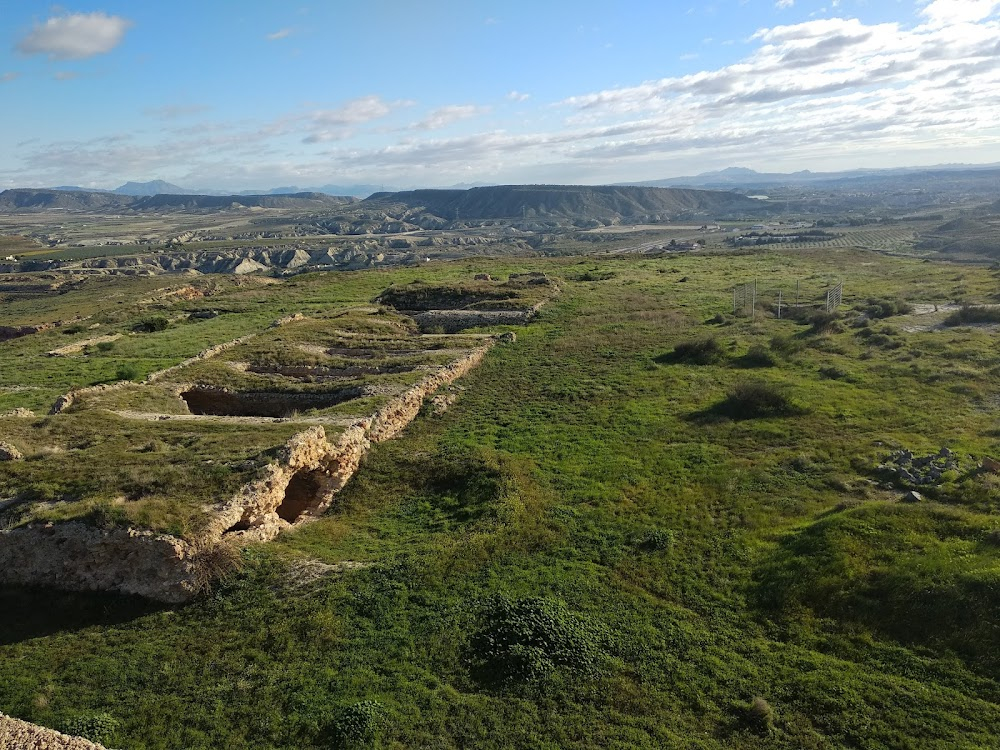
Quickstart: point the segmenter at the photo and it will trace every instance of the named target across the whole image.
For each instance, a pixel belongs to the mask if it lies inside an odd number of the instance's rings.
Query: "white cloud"
[[[784,9],[791,8],[794,4],[794,0],[776,0],[775,7],[779,9]]]
[[[467,119],[488,112],[490,108],[474,105],[448,105],[432,111],[426,118],[411,126],[414,130],[437,130],[455,122]]]
[[[9,82],[16,79],[21,75],[17,72],[6,72],[0,75],[0,82]]]
[[[45,54],[52,60],[82,59],[109,52],[121,42],[132,22],[124,18],[99,12],[61,15],[53,17],[35,26],[18,44],[16,49],[25,54]]]
[[[60,81],[66,81],[75,79],[79,77],[79,73],[74,71],[58,71],[53,74],[53,79]]]
[[[995,0],[931,0],[920,12],[933,25],[946,25],[958,23],[974,23],[982,20],[991,15],[999,3]]]
[[[315,110],[306,114],[289,118],[284,118],[269,126],[273,132],[285,132],[304,126],[308,133],[303,139],[304,143],[317,143],[344,140],[354,135],[354,127],[385,117],[397,109],[412,106],[413,102],[408,100],[400,100],[388,102],[376,95],[369,95],[351,100],[336,108]]]
[[[506,98],[512,101],[521,102],[525,101],[529,99],[531,95],[527,93],[520,92],[516,90],[511,90],[506,96]]]
[[[293,32],[293,30],[289,28],[284,28],[272,33],[266,35],[266,39],[272,41],[283,39],[289,37]]]

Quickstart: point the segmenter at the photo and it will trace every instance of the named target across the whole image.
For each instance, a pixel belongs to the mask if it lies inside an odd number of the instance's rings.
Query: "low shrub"
[[[756,695],[745,710],[745,716],[748,726],[754,730],[761,733],[768,733],[774,729],[774,713],[772,708],[766,700],[762,697]]]
[[[779,334],[772,337],[769,343],[770,351],[783,356],[788,356],[796,353],[804,349],[804,345],[802,341],[790,335],[784,334]]]
[[[755,344],[750,347],[748,351],[739,361],[741,366],[751,368],[757,368],[772,367],[777,364],[777,360],[768,348],[760,344]]]
[[[1000,307],[991,307],[967,305],[962,305],[960,308],[944,319],[943,323],[947,326],[955,326],[975,324],[996,323],[1000,323]]]
[[[884,299],[870,298],[864,303],[855,307],[855,309],[864,313],[869,319],[880,319],[890,317],[897,315],[904,315],[912,312],[913,308],[909,303],[898,299]]]
[[[678,343],[671,354],[658,358],[658,361],[668,361],[702,365],[713,364],[724,358],[725,354],[721,344],[713,336],[685,341]]]
[[[714,412],[735,419],[746,419],[781,416],[788,416],[801,413],[801,409],[795,405],[783,389],[774,384],[758,380],[748,380],[737,383],[728,393],[726,398],[715,407]]]
[[[133,327],[136,332],[149,333],[166,330],[169,326],[169,320],[162,316],[154,316],[143,319]]]
[[[333,728],[334,742],[334,748],[363,748],[377,747],[382,732],[386,724],[386,712],[384,707],[380,702],[373,700],[365,700],[353,704],[342,711]]]
[[[139,370],[133,363],[127,362],[123,362],[116,367],[115,379],[121,381],[136,381],[139,377]]]
[[[655,529],[647,532],[637,540],[636,545],[640,550],[649,552],[669,550],[675,542],[676,534],[673,530],[667,529]]]
[[[106,353],[114,349],[115,345],[115,341],[102,341],[98,343],[97,342],[96,347],[98,351]]]
[[[562,602],[538,597],[512,599],[498,595],[485,600],[481,606],[482,627],[473,639],[472,646],[476,670],[484,682],[531,682],[547,677],[558,669],[589,676],[600,675],[606,656],[603,648],[607,639],[599,628],[569,610]]]
[[[825,378],[839,380],[845,380],[850,378],[850,373],[844,369],[834,365],[824,366],[819,368],[819,374]]]
[[[806,321],[811,327],[811,332],[815,334],[830,332],[839,332],[840,327],[839,324],[840,314],[834,311],[816,310],[811,313],[807,316]]]
[[[78,736],[99,744],[108,745],[112,744],[116,741],[116,737],[121,725],[119,721],[109,714],[105,713],[90,713],[74,715],[61,723],[59,730],[65,734]]]

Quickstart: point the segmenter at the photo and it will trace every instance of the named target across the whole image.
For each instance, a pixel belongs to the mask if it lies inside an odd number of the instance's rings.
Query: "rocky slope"
[[[496,219],[524,220],[548,218],[602,221],[623,220],[649,222],[681,217],[708,216],[745,212],[759,213],[762,209],[762,203],[733,192],[669,188],[617,186],[514,185],[472,188],[467,190],[420,190],[374,194],[359,204],[360,209],[396,206],[417,207],[449,221]]]

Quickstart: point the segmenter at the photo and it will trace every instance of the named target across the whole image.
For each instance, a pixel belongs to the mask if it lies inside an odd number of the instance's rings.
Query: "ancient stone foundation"
[[[232,554],[232,545],[266,541],[286,529],[322,514],[354,473],[371,444],[396,437],[417,415],[425,399],[441,387],[461,377],[477,365],[497,341],[513,341],[512,334],[500,334],[463,357],[438,370],[387,403],[371,416],[357,421],[331,442],[322,426],[314,426],[293,436],[282,448],[277,461],[263,467],[258,477],[214,508],[208,529],[196,542],[136,529],[100,529],[77,522],[28,526],[0,532],[0,583],[49,586],[74,590],[105,590],[138,595],[170,603],[184,602],[201,591]]]

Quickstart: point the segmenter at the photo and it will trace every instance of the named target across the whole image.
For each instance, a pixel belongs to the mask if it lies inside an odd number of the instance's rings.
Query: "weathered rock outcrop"
[[[54,327],[54,324],[48,323],[43,324],[19,326],[0,326],[0,341],[4,341],[25,336],[34,334]]]
[[[16,461],[23,460],[24,457],[20,450],[18,450],[16,446],[8,442],[0,441],[0,461]]]
[[[0,748],[5,748],[9,750],[107,750],[104,746],[92,742],[83,738],[66,735],[56,731],[0,714]]]
[[[0,532],[0,581],[10,584],[34,585],[43,584],[73,590],[106,590],[138,595],[167,602],[182,602],[195,595],[204,576],[198,561],[200,549],[191,543],[168,535],[132,529],[99,529],[77,521],[57,524],[34,525]]]
[[[328,442],[323,426],[313,427],[292,437],[282,450],[279,461],[266,467],[263,476],[247,484],[231,499],[217,509],[210,531],[213,536],[234,537],[242,541],[264,541],[272,538],[292,524],[320,514],[328,507],[334,496],[353,475],[370,444],[365,434],[365,424],[358,424],[349,428],[333,443]]]

